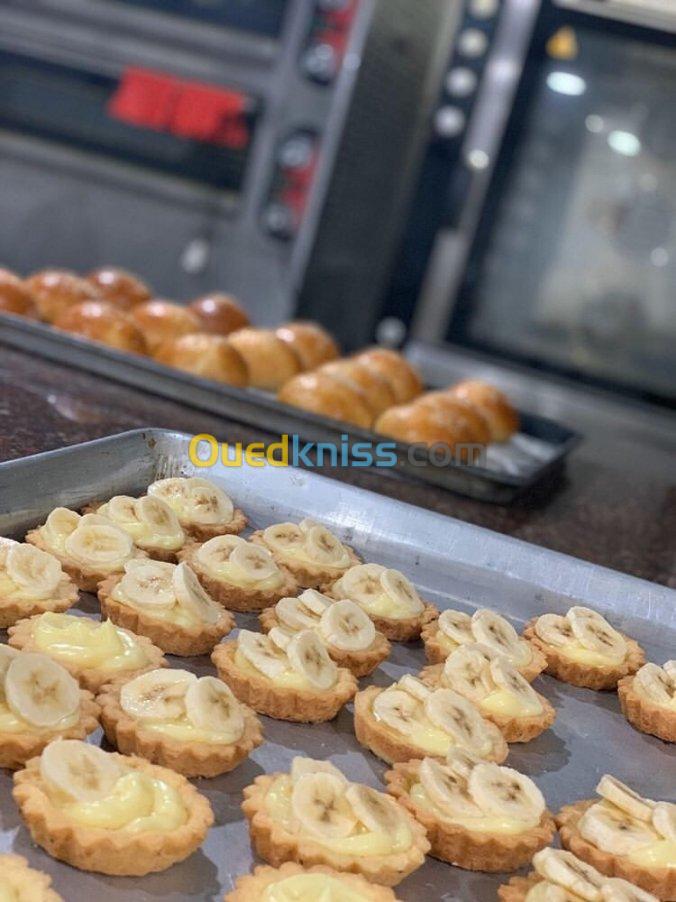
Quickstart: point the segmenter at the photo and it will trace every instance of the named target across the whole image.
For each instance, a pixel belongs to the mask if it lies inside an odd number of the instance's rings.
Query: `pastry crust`
[[[131,670],[113,670],[102,668],[81,668],[74,662],[58,661],[67,671],[79,681],[81,687],[95,693],[105,684],[110,683],[125,682],[143,673],[168,665],[161,650],[157,647],[146,637],[131,634],[134,640],[142,647],[148,662],[145,666]],[[9,637],[8,644],[12,647],[27,651],[37,651],[47,654],[43,649],[39,649],[35,644],[32,634],[33,622],[38,619],[40,614],[20,621],[8,630]],[[129,634],[130,630],[123,630]]]
[[[627,645],[627,654],[623,662],[611,663],[602,667],[589,665],[574,661],[562,654],[557,648],[542,641],[534,630],[537,618],[533,618],[525,626],[523,636],[544,654],[547,660],[546,672],[560,681],[579,687],[597,690],[614,690],[622,677],[633,674],[645,663],[645,652],[636,641],[621,633]]]
[[[411,847],[407,851],[373,856],[353,856],[337,853],[306,836],[298,836],[289,832],[271,818],[265,807],[265,796],[271,785],[281,774],[266,774],[257,777],[252,784],[244,788],[242,810],[249,822],[251,841],[258,855],[275,867],[289,860],[305,866],[326,865],[340,871],[360,874],[370,881],[387,886],[395,886],[423,864],[430,845],[425,836],[425,829],[406,812],[412,839]]]
[[[0,629],[6,629],[21,620],[33,616],[48,612],[63,613],[67,611],[77,603],[79,596],[78,588],[67,574],[60,582],[53,596],[47,599],[30,599],[20,600],[0,597]]]
[[[350,560],[349,564],[344,567],[338,568],[326,567],[306,561],[301,561],[283,557],[266,543],[263,536],[263,530],[257,530],[249,537],[249,541],[266,548],[279,566],[282,566],[292,574],[301,588],[313,588],[318,589],[322,586],[337,581],[350,567],[360,564],[361,560],[350,546],[344,545],[348,553]]]
[[[617,690],[622,713],[631,725],[641,732],[655,736],[667,742],[676,742],[676,711],[658,705],[642,696],[634,690],[634,674],[623,677],[618,683]]]
[[[186,535],[186,544],[195,543],[201,543],[220,535],[239,535],[248,525],[247,517],[241,509],[235,507],[232,519],[226,524],[205,526],[196,524],[180,524]],[[170,563],[177,563],[181,549],[174,551],[168,551],[164,549],[147,548],[143,549],[152,559]],[[90,503],[82,509],[82,513],[95,513],[105,502],[95,501]]]
[[[345,704],[353,698],[358,688],[356,679],[350,671],[339,667],[336,685],[329,690],[321,690],[280,687],[262,674],[242,672],[237,666],[234,659],[237,648],[237,641],[230,641],[218,645],[210,656],[221,679],[226,682],[236,697],[259,713],[281,720],[305,723],[315,723],[328,721],[334,718]]]
[[[238,878],[232,892],[225,895],[223,902],[260,902],[265,891],[268,887],[293,876],[305,874],[323,874],[335,878],[367,902],[397,902],[394,893],[388,888],[367,882],[361,875],[342,872],[323,866],[316,866],[305,868],[293,862],[286,862],[281,867],[257,866],[253,873]]]
[[[58,738],[83,740],[99,727],[99,706],[90,691],[80,689],[80,707],[78,721],[72,726],[64,730],[44,729],[34,729],[23,732],[0,732],[0,767],[15,770],[24,766],[28,760],[41,754],[46,745]]]
[[[511,878],[508,883],[501,885],[498,889],[498,899],[502,902],[525,902],[528,892],[541,882],[545,880],[534,871],[525,877],[517,876]]]
[[[377,631],[381,633],[390,641],[408,642],[417,640],[421,635],[424,626],[438,618],[439,612],[435,605],[424,601],[424,607],[422,612],[414,617],[404,618],[390,618],[373,615],[363,608],[374,624]],[[319,589],[332,599],[340,600],[340,595],[333,592],[333,582]]]
[[[100,718],[107,740],[124,755],[135,755],[189,777],[213,777],[231,771],[247,758],[250,753],[264,741],[260,721],[252,710],[242,705],[245,725],[243,735],[234,743],[221,743],[198,741],[182,741],[157,732],[146,730],[124,711],[119,702],[121,685],[104,686],[97,699],[101,709]]]
[[[618,877],[644,889],[662,900],[676,900],[676,868],[644,868],[635,864],[625,855],[614,855],[598,848],[584,839],[578,830],[578,822],[587,809],[598,802],[598,799],[580,801],[563,807],[556,816],[556,823],[559,829],[562,846],[575,855],[609,877]]]
[[[355,734],[359,743],[367,748],[380,758],[389,764],[409,761],[426,757],[438,757],[444,761],[446,756],[435,756],[422,749],[377,720],[373,715],[372,710],[374,700],[385,689],[375,686],[370,686],[355,695],[354,706],[354,720]],[[496,742],[492,753],[486,760],[498,763],[504,762],[508,754],[508,747],[504,738],[496,734]]]
[[[550,844],[555,833],[555,824],[552,815],[546,809],[536,826],[517,834],[483,833],[469,830],[461,825],[443,821],[433,813],[419,806],[411,797],[408,790],[411,782],[418,774],[419,762],[398,763],[384,775],[387,789],[425,828],[431,845],[430,855],[464,869],[488,872],[509,871],[515,870],[529,863],[535,853]]]
[[[214,819],[210,804],[184,777],[168,769],[159,767],[137,757],[125,757],[111,752],[124,768],[144,772],[167,783],[177,791],[188,814],[186,823],[168,833],[148,832],[133,834],[120,830],[108,830],[75,824],[50,802],[40,771],[40,758],[35,758],[28,762],[25,769],[15,774],[13,796],[34,841],[53,857],[81,870],[121,876],[142,876],[149,873],[161,871],[186,858],[202,844]]]
[[[152,643],[166,653],[184,657],[209,654],[217,643],[236,626],[235,617],[228,611],[223,609],[216,624],[202,623],[188,626],[160,620],[143,611],[119,602],[112,597],[113,591],[124,575],[117,574],[102,581],[99,585],[98,597],[100,601],[102,616],[133,633],[150,639]]]
[[[12,882],[23,891],[22,896],[35,902],[64,902],[61,896],[51,888],[52,881],[50,876],[42,872],[30,868],[26,859],[20,856],[11,854],[0,854],[0,874],[13,878]]]
[[[368,648],[361,650],[349,650],[339,649],[322,639],[332,660],[340,667],[346,668],[352,672],[356,678],[361,678],[370,674],[390,655],[391,645],[384,635],[376,631],[376,636],[373,642]],[[274,607],[270,607],[262,611],[259,615],[259,619],[263,632],[268,633],[272,628],[281,626]]]

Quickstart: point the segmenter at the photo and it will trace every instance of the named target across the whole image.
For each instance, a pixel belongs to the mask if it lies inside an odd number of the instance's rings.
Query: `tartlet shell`
[[[501,885],[498,889],[498,899],[502,902],[525,902],[528,892],[538,884],[544,881],[542,877],[535,872],[531,872],[526,877],[518,876],[512,877],[508,883]]]
[[[239,877],[232,891],[224,896],[223,902],[256,902],[261,899],[267,887],[285,879],[305,873],[322,874],[338,879],[367,902],[397,902],[393,891],[386,887],[367,882],[361,875],[342,872],[321,865],[305,868],[293,862],[287,862],[277,868],[264,865],[256,867],[253,873]]]
[[[257,530],[249,537],[250,541],[267,549],[278,564],[284,566],[294,577],[300,587],[318,589],[322,586],[335,582],[351,567],[361,563],[361,559],[351,547],[343,544],[349,556],[349,564],[341,568],[316,565],[306,561],[300,561],[285,557],[268,545],[265,541],[262,530]]]
[[[26,898],[39,902],[64,902],[61,896],[51,888],[52,880],[50,876],[42,872],[29,867],[28,861],[21,856],[10,854],[0,854],[0,871],[3,865],[12,868],[14,877],[20,877],[20,887]]]
[[[377,631],[383,634],[389,641],[410,642],[419,639],[423,629],[426,624],[438,618],[439,612],[435,605],[428,602],[423,602],[424,606],[422,612],[414,617],[404,618],[399,619],[376,616],[363,609],[371,619],[375,626]],[[322,587],[321,591],[329,597],[340,601],[342,596],[333,592],[332,584]]]
[[[624,716],[631,725],[642,733],[649,734],[668,742],[676,742],[676,711],[658,705],[643,697],[634,690],[634,675],[629,675],[619,680],[617,688],[618,696],[621,709]]]
[[[65,574],[58,586],[54,596],[47,599],[34,599],[20,600],[0,597],[0,629],[6,629],[22,619],[47,612],[64,613],[77,603],[79,596],[78,587],[69,575]]]

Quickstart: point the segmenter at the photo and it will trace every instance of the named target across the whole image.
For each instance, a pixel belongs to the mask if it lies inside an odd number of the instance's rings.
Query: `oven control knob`
[[[453,97],[462,98],[469,97],[476,89],[478,81],[476,73],[470,69],[465,67],[455,67],[448,72],[445,82],[446,91]]]
[[[268,233],[279,239],[287,240],[293,237],[295,233],[295,227],[294,216],[292,210],[284,204],[274,201],[268,204],[263,213],[263,224]]]
[[[438,109],[435,118],[435,127],[438,134],[444,138],[454,138],[461,134],[464,129],[466,121],[466,117],[464,113],[460,108],[452,106],[444,106]]]
[[[492,18],[497,14],[499,6],[499,0],[470,0],[469,9],[470,14],[475,18],[483,20],[487,20]]]
[[[463,56],[474,59],[482,57],[486,52],[488,45],[488,39],[485,33],[477,28],[467,28],[459,34],[457,46],[459,51]]]
[[[278,153],[278,162],[280,167],[287,170],[302,170],[307,168],[311,164],[313,157],[315,145],[314,138],[306,134],[296,134],[286,140],[281,146]]]
[[[339,66],[338,54],[332,45],[324,42],[312,45],[305,50],[302,59],[302,69],[308,78],[321,84],[330,84],[337,74]]]

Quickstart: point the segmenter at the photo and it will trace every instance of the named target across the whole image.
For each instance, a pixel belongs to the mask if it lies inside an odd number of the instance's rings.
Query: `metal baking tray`
[[[295,433],[307,442],[329,442],[339,445],[391,440],[369,431],[278,402],[274,395],[254,389],[239,389],[187,374],[144,357],[124,353],[23,318],[6,314],[0,316],[0,342],[50,359],[86,370],[170,399],[277,434]],[[507,504],[537,484],[551,479],[563,470],[567,456],[580,440],[579,434],[552,420],[521,411],[521,431],[508,442],[489,446],[481,466],[452,462],[439,466],[431,462],[416,465],[408,459],[408,445],[396,443],[397,466],[380,468],[382,474],[401,472],[437,486],[485,501]]]
[[[249,515],[253,528],[310,515],[326,523],[357,548],[365,558],[403,569],[415,582],[424,596],[443,607],[491,605],[519,624],[540,611],[565,611],[571,603],[582,603],[600,610],[644,645],[649,659],[661,662],[673,656],[676,643],[676,592],[328,479],[308,471],[267,467],[233,469],[218,467],[199,471],[223,487]],[[12,850],[53,876],[56,889],[67,899],[137,902],[160,898],[168,900],[220,900],[238,875],[248,872],[254,863],[240,807],[242,790],[257,774],[284,769],[296,753],[333,760],[351,778],[379,787],[386,766],[356,743],[350,706],[329,724],[306,726],[263,719],[266,742],[230,775],[195,782],[213,804],[217,821],[200,852],[166,872],[141,878],[113,878],[77,871],[53,860],[32,844],[10,797],[11,779],[7,772],[0,772],[0,852]],[[557,721],[547,733],[525,746],[512,746],[508,763],[533,777],[545,793],[550,809],[591,795],[601,773],[611,772],[648,796],[667,799],[674,791],[674,756],[667,744],[634,731],[620,715],[616,695],[575,689],[546,677],[538,679],[538,688],[557,707]],[[139,493],[155,478],[196,472],[187,457],[189,436],[165,430],[140,430],[0,465],[0,534],[20,537],[58,504],[77,508],[87,501],[121,492]],[[399,899],[492,902],[505,876],[466,872],[431,858],[395,890]],[[406,671],[417,672],[425,662],[421,645],[393,645],[393,654],[369,680],[383,686]],[[207,657],[171,662],[203,673],[212,670]],[[86,596],[80,607],[90,617],[98,609],[92,596]],[[255,617],[237,615],[238,625],[256,629]]]

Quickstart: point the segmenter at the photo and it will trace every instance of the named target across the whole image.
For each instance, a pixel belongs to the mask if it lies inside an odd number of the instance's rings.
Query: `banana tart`
[[[131,560],[125,566],[125,573],[111,576],[100,583],[98,593],[102,614],[115,624],[147,638],[166,653],[182,656],[192,656],[210,653],[218,642],[234,628],[235,622],[233,615],[211,599],[187,563],[175,564],[157,561]]]
[[[525,877],[512,877],[510,881],[499,888],[498,897],[501,902],[659,902],[655,896],[620,878],[609,878],[568,852],[559,849],[547,848],[536,853],[533,858],[534,871]]]
[[[264,860],[276,867],[289,860],[306,866],[325,865],[339,871],[360,874],[370,881],[393,887],[422,865],[430,846],[423,827],[400,805],[387,795],[364,785],[351,782],[329,762],[295,757],[289,773],[276,773],[257,777],[253,784],[245,788],[242,809],[249,822],[252,846]]]
[[[358,678],[368,675],[389,656],[391,646],[387,639],[377,631],[371,619],[356,603],[346,599],[335,601],[314,589],[307,589],[297,598],[284,598],[279,600],[276,605],[261,612],[259,620],[264,631],[269,632],[274,628],[279,628],[291,635],[305,629],[314,629],[326,646],[330,656],[339,667],[346,667]]]
[[[175,477],[156,481],[147,488],[147,495],[164,500],[175,513],[183,530],[196,541],[203,542],[216,536],[240,534],[247,525],[247,519],[242,510],[235,507],[231,499],[224,491],[208,480],[201,477]]]
[[[46,655],[19,651],[0,643],[0,767],[14,769],[24,766],[27,760],[41,753],[45,746],[57,737],[82,739],[97,730],[99,708],[90,692],[80,689],[79,684],[65,669]]]
[[[99,582],[109,575],[122,571],[126,562],[137,557],[147,557],[146,553],[135,546],[130,535],[106,518],[96,514],[81,515],[74,511],[64,508],[58,508],[51,512],[45,523],[27,534],[26,541],[42,550],[50,553],[59,560],[63,569],[81,590],[95,592]]]
[[[139,876],[164,870],[192,854],[202,843],[214,819],[209,802],[181,775],[137,757],[125,757],[76,740],[58,740],[47,746],[39,757],[31,759],[24,770],[15,773],[13,795],[33,840],[51,856],[81,870],[121,876]]]
[[[63,902],[62,897],[51,888],[52,879],[48,875],[30,868],[26,859],[20,856],[9,854],[0,854],[0,902]]]
[[[457,610],[443,610],[438,619],[425,625],[422,632],[422,636],[428,661],[432,664],[443,663],[451,653],[461,646],[470,644],[479,643],[505,656],[514,667],[531,683],[547,666],[546,658],[531,642],[519,636],[514,628],[504,617],[489,609],[478,609],[473,615]]]
[[[94,692],[105,684],[122,678],[126,679],[166,665],[162,651],[147,638],[133,633],[116,625],[109,620],[102,623],[86,617],[63,614],[46,613],[20,621],[9,630],[9,644],[15,648],[44,654],[57,661],[79,681],[82,687]]]
[[[428,685],[446,687],[454,690],[475,704],[483,716],[490,720],[499,728],[507,742],[518,743],[530,741],[550,727],[555,721],[556,713],[549,701],[534,690],[530,684],[504,656],[481,644],[476,643],[461,646],[447,658],[445,664],[428,666],[421,673],[421,679]]]
[[[438,612],[434,605],[423,602],[415,588],[401,572],[374,563],[353,566],[326,590],[328,595],[336,599],[349,599],[357,603],[372,619],[377,630],[391,641],[412,641],[419,638],[424,625],[437,617]]]
[[[529,621],[523,633],[547,658],[547,673],[562,681],[579,687],[597,690],[613,690],[621,678],[635,673],[645,661],[644,651],[636,641],[617,631],[598,613],[586,607],[573,606],[565,616],[549,613]]]
[[[501,762],[507,757],[508,747],[499,729],[482,715],[475,705],[457,692],[444,688],[431,689],[411,675],[406,675],[386,689],[372,686],[357,694],[355,700],[354,726],[357,740],[379,757],[389,763],[403,762],[428,756],[443,759],[454,748],[465,749],[483,759]]]
[[[344,705],[353,698],[357,689],[357,680],[347,668],[337,667],[314,630],[304,630],[291,637],[280,629],[274,627],[268,635],[240,629],[237,640],[219,644],[214,650],[211,657],[221,679],[229,685],[237,698],[258,712],[277,719],[299,722],[323,722],[333,719]]]
[[[301,587],[318,588],[336,581],[347,570],[360,562],[353,549],[343,543],[324,526],[306,518],[297,525],[293,523],[279,523],[253,533],[251,541],[262,545],[270,551],[275,560],[284,565],[294,576]]]
[[[183,546],[186,540],[186,535],[175,512],[161,497],[149,495],[138,498],[122,495],[118,495],[101,505],[91,505],[84,509],[84,513],[96,513],[107,518],[120,528],[130,535],[135,545],[145,551],[152,559],[176,563],[176,554]]]
[[[662,900],[676,900],[676,804],[644,798],[612,776],[606,774],[595,789],[601,800],[586,800],[562,807],[556,818],[563,847],[607,876],[622,878],[652,893]]]
[[[639,731],[656,736],[668,742],[676,742],[676,659],[665,663],[662,667],[653,663],[647,663],[637,671],[635,675],[623,677],[618,684],[618,695],[622,712],[629,722]]]
[[[60,561],[52,555],[32,545],[2,538],[0,542],[0,628],[5,629],[23,618],[48,611],[64,612],[78,601],[78,588],[62,567]]]
[[[141,675],[122,685],[104,687],[97,700],[101,708],[101,721],[108,741],[124,754],[134,754],[190,777],[213,777],[232,770],[246,758],[263,740],[259,719],[251,710],[239,702],[225,683],[212,676],[197,677],[186,670],[159,669]]]
[[[287,862],[278,868],[258,866],[252,874],[238,878],[233,891],[225,895],[223,902],[397,902],[392,890],[366,881],[361,875],[344,873],[322,866],[305,868],[293,862]]]
[[[529,863],[535,853],[549,844],[555,833],[554,819],[547,809],[542,793],[530,778],[511,768],[484,761],[463,749],[453,748],[444,763],[430,757],[398,764],[384,775],[388,790],[426,828],[432,856],[464,869],[490,872],[515,870]]]
[[[202,544],[188,544],[179,555],[180,560],[189,563],[210,596],[228,609],[239,612],[258,611],[275,604],[280,598],[295,595],[299,589],[296,580],[286,568],[277,564],[266,548],[235,535],[215,537]]]

